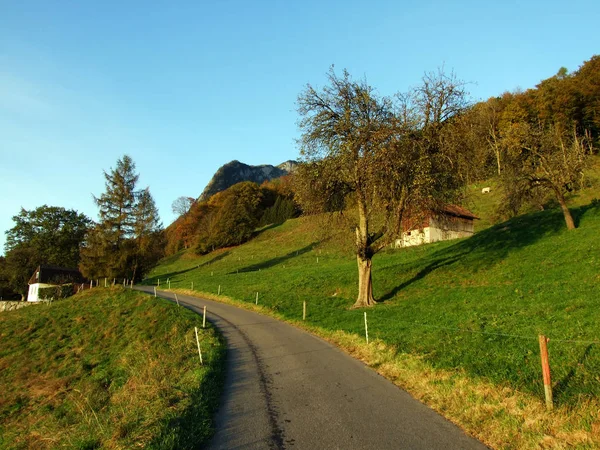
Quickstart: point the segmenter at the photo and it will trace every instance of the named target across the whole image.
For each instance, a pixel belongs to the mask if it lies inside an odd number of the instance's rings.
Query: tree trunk
[[[134,265],[132,279],[135,283],[135,279],[137,271],[138,265],[137,260]]]
[[[564,198],[561,192],[555,190],[555,194],[562,210],[566,224],[568,230],[572,230],[576,228],[573,218]]]
[[[372,261],[371,259],[364,259],[357,255],[358,271],[359,284],[358,291],[358,296],[353,308],[357,308],[374,306],[376,302],[373,296],[371,271]]]
[[[371,275],[372,257],[373,253],[369,242],[367,208],[362,194],[359,190],[357,204],[358,208],[359,222],[356,230],[356,240],[357,256],[359,284],[358,291],[358,296],[353,308],[370,307],[376,304],[372,291],[372,279]]]
[[[501,167],[500,154],[499,149],[496,148],[495,150],[497,162],[497,169],[498,175],[501,175]]]

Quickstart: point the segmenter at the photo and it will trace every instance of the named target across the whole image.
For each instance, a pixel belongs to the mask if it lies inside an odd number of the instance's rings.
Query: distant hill
[[[232,186],[237,183],[248,181],[254,182],[259,184],[265,181],[271,180],[288,174],[294,171],[298,164],[296,161],[289,160],[277,166],[269,165],[262,165],[254,166],[245,164],[236,160],[234,160],[220,167],[206,186],[199,198],[200,201],[205,201],[211,196]]]

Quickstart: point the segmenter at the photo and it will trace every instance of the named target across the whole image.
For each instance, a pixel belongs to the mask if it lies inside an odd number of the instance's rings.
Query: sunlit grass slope
[[[398,352],[414,354],[438,368],[461,369],[471,377],[481,377],[543,398],[537,334],[549,335],[556,404],[571,405],[600,395],[600,279],[600,208],[589,205],[574,210],[579,229],[566,231],[560,211],[552,210],[525,215],[482,231],[472,238],[386,252],[375,257],[373,274],[375,295],[382,303],[368,310],[370,336],[394,346]],[[196,258],[192,253],[180,253],[163,261],[146,283],[165,286],[168,278],[172,288],[191,288],[216,294],[220,285],[222,295],[254,303],[259,292],[259,303],[291,319],[301,319],[303,300],[308,304],[308,322],[325,330],[341,330],[363,336],[363,311],[351,310],[357,285],[356,262],[351,253],[339,250],[336,237],[320,243],[314,228],[323,226],[322,221],[301,218],[264,231],[254,240],[242,246]]]
[[[208,440],[212,432],[212,414],[218,404],[223,375],[224,342],[211,326],[201,331],[201,318],[190,311],[163,300],[130,290],[98,288],[50,305],[38,305],[0,315],[0,448],[80,448],[195,448]],[[205,365],[200,367],[193,326],[199,327]]]
[[[502,202],[503,196],[501,184],[497,176],[489,180],[473,184],[468,187],[466,191],[466,197],[463,202],[465,206],[481,219],[475,222],[475,230],[478,231],[488,228],[499,221],[498,214],[498,208]],[[569,206],[574,207],[579,207],[587,205],[593,200],[600,198],[600,156],[592,156],[588,167],[585,171],[584,182],[584,188],[566,196]],[[549,206],[553,206],[558,207],[556,200],[555,201],[550,193],[548,199]],[[490,187],[490,192],[486,194],[481,193],[483,187]],[[532,212],[533,208],[529,210],[524,212]]]

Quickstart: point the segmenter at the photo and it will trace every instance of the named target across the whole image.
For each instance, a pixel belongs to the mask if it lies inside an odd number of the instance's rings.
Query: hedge
[[[38,298],[41,299],[48,299],[55,300],[65,298],[72,296],[74,291],[73,284],[63,284],[54,286],[41,288],[39,289]]]

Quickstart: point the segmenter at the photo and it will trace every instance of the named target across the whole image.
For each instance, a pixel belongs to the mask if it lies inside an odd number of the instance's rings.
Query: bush
[[[40,288],[38,298],[41,299],[50,299],[54,300],[66,298],[72,296],[74,292],[73,284],[69,283],[70,284],[65,284],[48,287]]]

